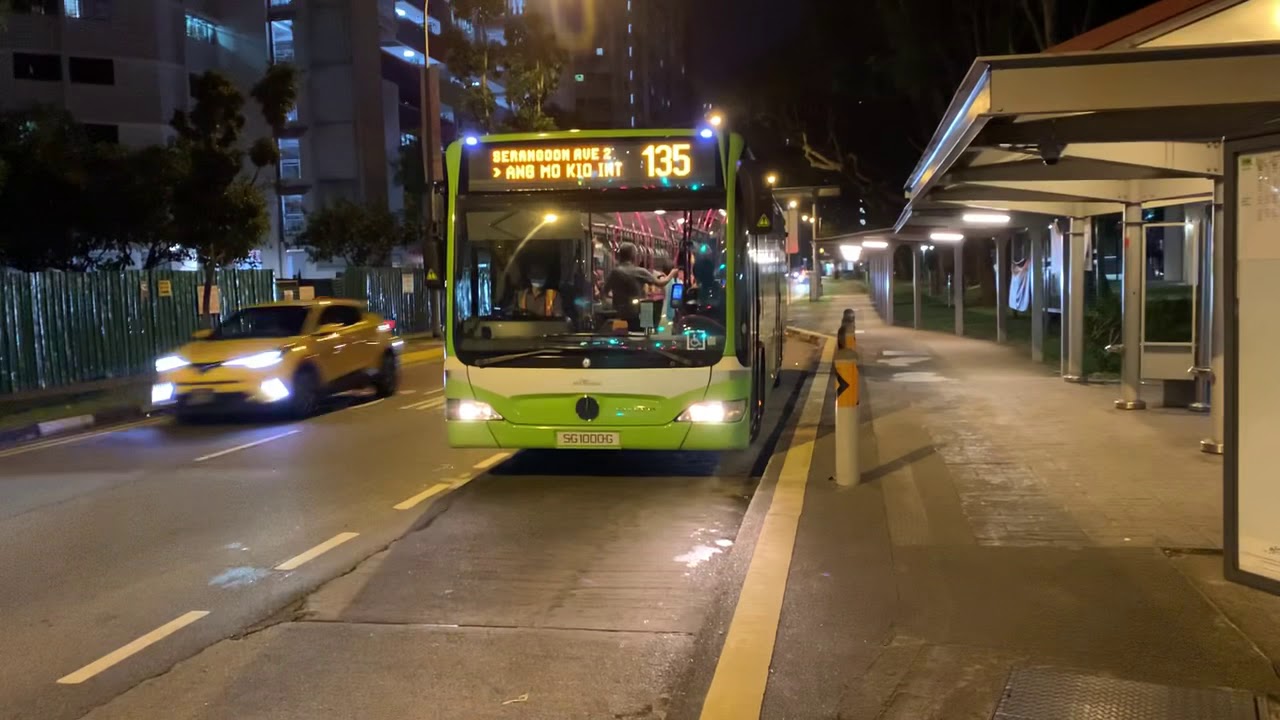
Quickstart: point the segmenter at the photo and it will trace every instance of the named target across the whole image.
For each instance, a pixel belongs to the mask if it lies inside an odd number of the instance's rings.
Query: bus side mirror
[[[738,176],[742,191],[740,195],[743,205],[740,211],[744,229],[751,234],[766,235],[774,232],[774,201],[771,189],[762,177],[758,177],[760,173],[755,163],[743,161]]]

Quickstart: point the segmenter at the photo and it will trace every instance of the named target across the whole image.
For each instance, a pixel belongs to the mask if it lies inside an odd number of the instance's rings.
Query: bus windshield
[[[456,220],[454,242],[454,347],[460,359],[469,364],[538,367],[665,367],[715,364],[725,347],[726,256],[724,210],[718,207],[613,211],[531,203],[527,205],[506,203],[492,209],[466,207]]]

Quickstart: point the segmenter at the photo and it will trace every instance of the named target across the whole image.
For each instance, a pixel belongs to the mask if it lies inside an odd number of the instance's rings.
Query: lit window
[[[203,19],[188,13],[185,18],[186,37],[202,42],[211,43],[216,43],[217,39],[217,29],[215,25]]]
[[[628,55],[629,57],[633,57],[633,47],[629,46],[628,49]]]
[[[629,80],[634,80],[634,70],[629,70]]]
[[[596,50],[596,55],[599,56],[603,56],[604,54],[604,48],[602,47],[597,47]]]
[[[272,58],[273,62],[291,62],[295,59],[294,46],[293,20],[277,20],[270,23],[271,43]]]
[[[416,143],[416,136],[411,133],[401,133],[400,138],[400,146],[407,146]]]
[[[290,123],[294,123],[298,122],[298,109],[296,104],[286,113],[286,121]]]
[[[305,227],[305,213],[303,201],[304,195],[285,195],[280,197],[282,223],[285,237],[292,240],[302,233]]]
[[[632,128],[636,127],[636,120],[635,116],[631,116],[630,120],[630,124]]]
[[[297,138],[283,138],[278,140],[278,146],[280,154],[280,178],[285,179],[301,179],[301,160],[300,143]]]
[[[583,74],[575,74],[574,77],[575,81],[580,83],[585,81],[585,75]]]
[[[628,34],[630,34],[633,32],[633,28],[632,23],[628,23]]]
[[[627,0],[626,6],[627,12],[631,12],[632,7],[632,3],[631,0]]]
[[[861,218],[860,221],[860,225],[864,226],[868,224],[866,218]]]
[[[33,13],[51,15],[55,13],[57,5],[61,4],[64,17],[74,19],[86,19],[109,20],[111,15],[111,8],[112,0],[63,0],[59,3],[55,0],[51,3],[47,0],[44,2],[30,3],[28,11]]]
[[[634,105],[635,103],[635,94],[631,92],[630,97],[630,104]]]

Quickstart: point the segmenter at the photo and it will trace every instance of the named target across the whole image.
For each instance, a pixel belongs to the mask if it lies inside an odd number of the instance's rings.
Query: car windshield
[[[658,367],[713,364],[722,356],[725,343],[725,218],[721,208],[622,210],[582,209],[541,204],[536,207],[473,208],[464,213],[456,231],[455,339],[460,359],[469,363],[502,359],[519,366],[579,366],[588,359],[593,367]]]
[[[209,339],[220,340],[259,338],[281,338],[297,336],[301,334],[310,309],[304,306],[278,306],[276,307],[258,307],[241,310],[223,321],[211,335]]]

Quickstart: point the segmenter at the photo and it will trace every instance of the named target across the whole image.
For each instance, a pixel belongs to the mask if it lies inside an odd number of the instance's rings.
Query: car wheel
[[[314,370],[307,367],[298,372],[294,379],[293,384],[290,410],[292,415],[297,419],[304,419],[314,414],[319,404],[320,394],[319,380]]]
[[[377,398],[385,398],[394,395],[398,389],[399,369],[396,357],[393,353],[387,352],[382,357],[380,367],[373,383]]]

